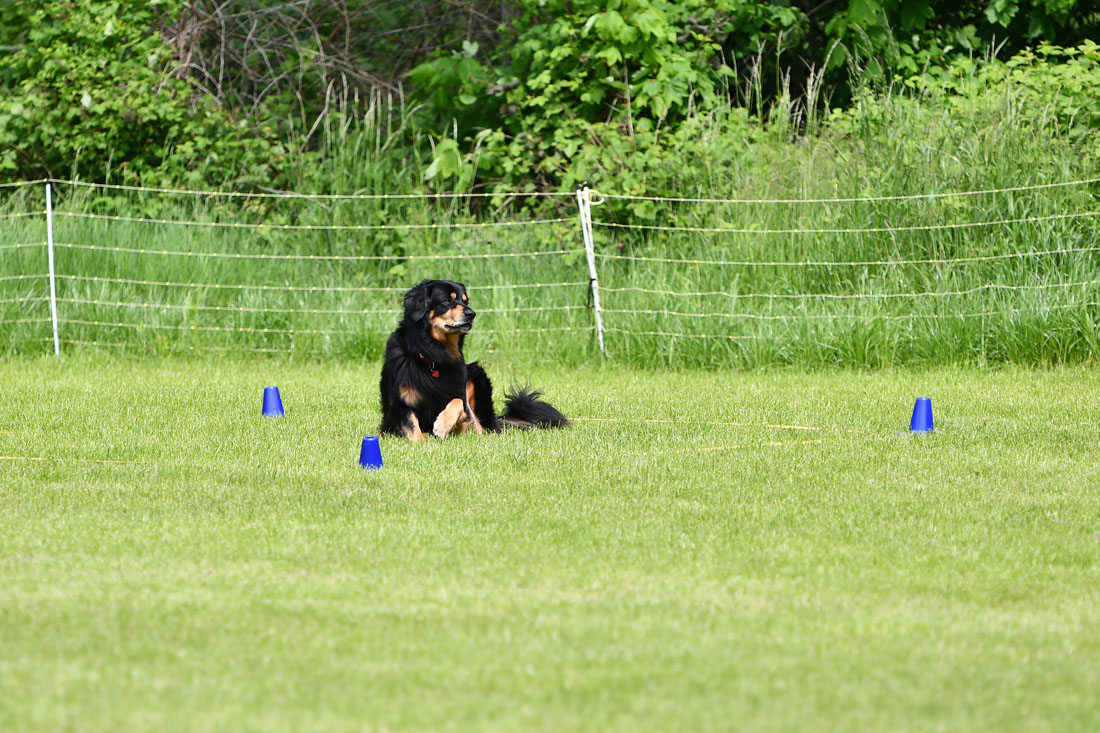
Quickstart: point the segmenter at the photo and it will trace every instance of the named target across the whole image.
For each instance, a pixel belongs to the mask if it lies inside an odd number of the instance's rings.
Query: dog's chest
[[[449,364],[445,365],[433,364],[427,364],[413,369],[416,375],[415,386],[420,396],[421,408],[441,408],[453,399],[466,397],[466,369],[464,364]]]

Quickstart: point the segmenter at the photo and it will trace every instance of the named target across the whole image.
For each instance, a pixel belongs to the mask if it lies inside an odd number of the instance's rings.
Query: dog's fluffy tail
[[[557,409],[550,404],[539,399],[542,393],[527,386],[512,386],[505,394],[505,409],[502,417],[505,425],[513,427],[528,428],[535,427],[539,428],[566,427],[571,423]]]

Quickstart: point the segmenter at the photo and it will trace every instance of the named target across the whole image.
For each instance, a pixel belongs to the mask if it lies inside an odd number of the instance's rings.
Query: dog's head
[[[463,284],[447,280],[424,280],[407,292],[404,299],[405,318],[409,321],[420,324],[435,338],[440,341],[445,341],[448,334],[465,334],[471,329],[476,313],[469,305],[466,289]]]

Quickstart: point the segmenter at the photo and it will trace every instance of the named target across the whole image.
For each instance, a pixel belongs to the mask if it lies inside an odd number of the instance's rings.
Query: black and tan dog
[[[466,363],[463,354],[464,341],[476,315],[463,284],[447,280],[424,280],[405,294],[403,319],[387,342],[380,383],[382,419],[380,432],[405,436],[414,441],[422,441],[427,431],[439,438],[470,429],[477,433],[498,432],[505,426],[528,427],[563,427],[568,425],[566,418],[552,405],[538,399],[541,394],[526,387],[507,392],[504,414],[498,416],[493,408],[491,383],[485,372],[476,362]]]

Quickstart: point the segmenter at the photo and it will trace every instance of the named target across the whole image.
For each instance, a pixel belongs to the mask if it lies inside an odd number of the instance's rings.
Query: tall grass
[[[587,277],[581,277],[582,255],[553,258],[541,256],[496,258],[492,255],[581,248],[574,205],[565,222],[526,226],[523,218],[559,219],[562,212],[546,207],[535,215],[517,215],[507,196],[491,199],[450,196],[407,198],[423,192],[423,141],[406,106],[375,97],[364,104],[337,99],[338,112],[325,126],[320,154],[293,156],[287,165],[298,166],[302,190],[320,194],[381,195],[387,198],[296,198],[199,196],[57,185],[55,229],[61,338],[68,348],[121,348],[159,354],[208,350],[253,351],[356,358],[377,354],[399,318],[403,292],[425,276],[465,280],[482,293],[477,302],[485,347],[514,346],[533,330],[548,347],[576,340],[578,329],[588,330]],[[45,277],[0,282],[0,343],[6,352],[35,352],[52,349]],[[0,249],[1,272],[41,276],[47,271],[45,246]],[[0,245],[45,241],[44,216],[6,220]],[[12,194],[4,206],[7,213],[43,210],[44,191],[37,185]],[[544,282],[573,284],[525,288],[514,286]],[[144,222],[82,216],[154,219]]]
[[[646,366],[886,365],[932,363],[1059,363],[1092,361],[1099,352],[1100,254],[1095,251],[1100,192],[1096,184],[936,198],[846,201],[830,200],[1007,188],[1096,177],[1094,140],[1061,136],[1044,108],[1033,109],[1007,88],[976,99],[966,115],[934,98],[888,91],[822,123],[816,134],[800,137],[798,104],[778,105],[766,122],[747,120],[736,108],[698,118],[695,141],[675,164],[649,170],[648,193],[677,197],[810,202],[698,203],[607,198],[593,210],[608,353],[615,360]],[[57,242],[101,248],[58,247],[58,299],[66,349],[114,347],[153,353],[216,349],[286,352],[305,356],[376,357],[398,317],[402,292],[423,277],[449,277],[467,282],[483,315],[469,343],[474,351],[517,350],[576,363],[595,354],[585,261],[580,253],[493,259],[483,255],[577,250],[582,242],[572,199],[463,198],[315,199],[216,198],[74,188],[58,186]],[[407,194],[423,191],[428,147],[408,107],[373,98],[361,104],[340,99],[341,112],[325,127],[322,153],[301,164],[301,190],[318,193]],[[50,349],[45,278],[0,280],[0,348],[9,353]],[[0,277],[46,272],[44,247],[0,248]],[[135,254],[109,248],[239,254],[379,257],[373,260],[215,258]],[[0,246],[45,240],[43,218],[3,219]],[[331,231],[278,229],[283,225],[383,225],[460,225],[456,228]],[[41,185],[10,194],[3,213],[41,209]],[[69,217],[77,213],[240,225],[245,229]],[[475,225],[557,218],[562,222],[501,227]],[[616,194],[615,180],[593,180],[597,190]]]
[[[1100,271],[1096,237],[1100,199],[1096,183],[1036,190],[888,200],[835,201],[1007,188],[1095,178],[1095,159],[1052,131],[1044,109],[1030,110],[1012,93],[980,99],[971,116],[961,118],[954,108],[904,94],[880,97],[814,136],[791,142],[785,117],[731,140],[720,116],[701,130],[706,157],[670,171],[667,194],[685,197],[813,200],[805,203],[657,203],[649,222],[681,228],[755,230],[750,233],[596,228],[604,250],[626,256],[748,263],[731,266],[607,258],[601,265],[601,282],[613,290],[604,294],[609,326],[621,330],[619,347],[632,358],[701,364],[846,364],[862,366],[921,363],[984,362],[1062,363],[1096,358]],[[639,201],[612,200],[598,214],[606,221],[628,226],[638,215]],[[682,334],[676,337],[635,336],[640,331]]]

